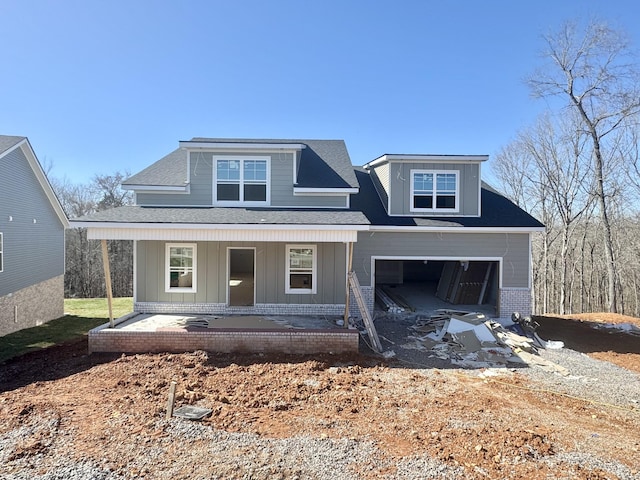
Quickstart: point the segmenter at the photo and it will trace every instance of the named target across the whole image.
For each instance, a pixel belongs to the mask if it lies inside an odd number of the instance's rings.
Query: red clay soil
[[[156,421],[163,418],[169,383],[178,381],[177,405],[195,403],[213,408],[213,415],[202,423],[224,431],[255,433],[266,439],[297,437],[365,439],[376,443],[380,457],[387,460],[385,471],[355,466],[354,476],[371,479],[395,474],[387,466],[410,456],[427,454],[450,465],[465,468],[465,478],[575,478],[594,479],[617,478],[599,470],[561,462],[553,467],[539,459],[563,451],[578,451],[588,455],[603,455],[627,466],[634,475],[640,475],[640,412],[621,410],[555,394],[516,372],[500,381],[479,379],[477,371],[447,370],[415,370],[367,356],[310,358],[273,356],[210,355],[200,352],[190,354],[86,355],[86,341],[29,354],[0,366],[0,436],[26,425],[34,415],[56,416],[61,442],[32,438],[17,446],[10,459],[37,455],[43,471],[52,455],[89,460],[105,465],[126,478],[154,478],[154,471],[132,473],[127,465],[169,434]],[[539,319],[541,337],[563,341],[569,347],[640,372],[640,338],[593,329],[590,322],[545,317]],[[176,442],[162,461],[178,463],[185,450],[203,448],[199,470],[202,479],[217,475],[207,458],[206,447],[195,441],[186,446]],[[10,472],[12,463],[0,467],[0,477]],[[157,472],[167,466],[159,464]]]

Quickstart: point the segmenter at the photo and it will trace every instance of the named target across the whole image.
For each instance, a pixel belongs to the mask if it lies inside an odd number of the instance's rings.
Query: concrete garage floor
[[[343,329],[335,323],[343,318],[338,316],[240,316],[171,314],[137,314],[117,324],[115,329],[127,331],[140,331],[153,332],[159,329],[192,327],[230,329],[275,329],[279,330],[294,329]]]
[[[403,284],[392,287],[387,287],[391,291],[403,297],[409,305],[415,309],[415,312],[408,312],[395,315],[414,316],[416,314],[429,315],[440,309],[457,310],[482,313],[491,318],[496,317],[496,310],[494,306],[490,304],[463,304],[455,305],[445,301],[435,296],[435,292],[437,287],[436,283],[418,282],[408,282]],[[388,313],[381,310],[376,313]],[[381,308],[376,304],[376,309]]]

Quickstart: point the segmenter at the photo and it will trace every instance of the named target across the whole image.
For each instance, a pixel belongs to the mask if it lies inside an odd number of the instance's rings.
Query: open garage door
[[[417,311],[430,311],[440,308],[450,308],[479,311],[493,315],[496,311],[498,293],[499,265],[498,261],[479,261],[433,260],[429,259],[421,260],[385,260],[375,260],[376,303],[379,308],[388,309],[384,297],[387,296],[404,310]]]

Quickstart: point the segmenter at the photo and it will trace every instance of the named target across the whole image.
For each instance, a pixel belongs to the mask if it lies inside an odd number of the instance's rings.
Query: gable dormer
[[[135,191],[137,205],[152,206],[315,208],[348,208],[350,195],[358,192],[358,185],[344,142],[340,140],[217,139],[212,138],[194,138],[189,141],[181,141],[178,149],[146,169],[123,182],[123,188]]]
[[[388,214],[392,216],[429,217],[442,216],[446,217],[457,216],[481,216],[481,163],[489,158],[485,155],[406,155],[386,154],[363,166],[369,173]]]

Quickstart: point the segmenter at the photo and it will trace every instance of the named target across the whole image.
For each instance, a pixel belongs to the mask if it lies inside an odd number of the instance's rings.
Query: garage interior
[[[404,311],[415,312],[431,312],[438,309],[448,309],[480,312],[492,316],[497,315],[499,267],[499,261],[417,260],[376,260],[375,267],[376,309],[385,310],[397,313]]]

